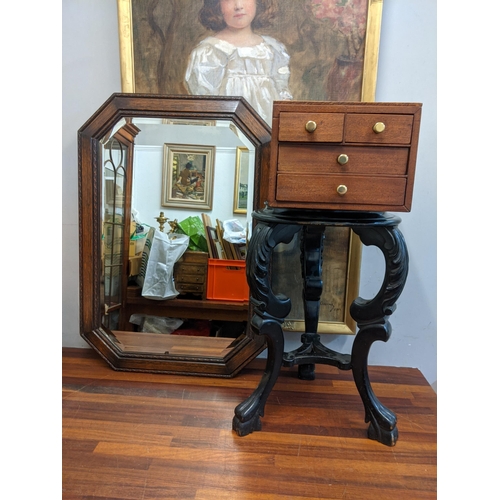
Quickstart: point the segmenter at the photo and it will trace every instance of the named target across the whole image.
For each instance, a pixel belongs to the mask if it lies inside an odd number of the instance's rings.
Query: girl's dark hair
[[[199,19],[202,25],[206,28],[216,32],[220,31],[226,27],[222,14],[220,6],[220,0],[204,0],[204,4],[199,13]],[[257,29],[269,26],[277,13],[278,9],[276,0],[256,0],[256,14],[252,24],[252,28]]]

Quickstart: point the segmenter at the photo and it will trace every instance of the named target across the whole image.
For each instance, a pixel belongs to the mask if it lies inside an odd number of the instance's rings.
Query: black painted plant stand
[[[403,290],[408,272],[408,255],[404,238],[398,228],[400,218],[388,213],[346,211],[274,209],[267,208],[251,214],[258,221],[249,244],[246,266],[253,311],[251,326],[253,333],[266,336],[268,349],[266,368],[258,387],[246,400],[236,407],[232,427],[241,437],[260,429],[266,401],[277,379],[282,365],[291,366],[298,365],[299,378],[313,380],[315,364],[329,364],[345,370],[352,370],[354,380],[365,408],[365,421],[369,422],[368,437],[389,446],[395,445],[398,437],[395,414],[380,403],[373,391],[369,380],[367,363],[370,347],[377,339],[385,342],[390,338],[391,326],[388,318],[396,308],[396,302]],[[358,297],[350,307],[351,316],[357,323],[358,329],[350,355],[338,353],[323,345],[317,332],[322,285],[322,258],[324,231],[327,226],[349,227],[357,234],[364,245],[374,245],[382,251],[386,264],[385,277],[380,290],[374,298],[368,300]],[[271,265],[274,248],[280,243],[289,243],[295,234],[301,230],[301,253],[305,331],[301,338],[302,346],[291,352],[285,353],[282,325],[291,309],[291,300],[281,293],[274,294],[271,287]]]

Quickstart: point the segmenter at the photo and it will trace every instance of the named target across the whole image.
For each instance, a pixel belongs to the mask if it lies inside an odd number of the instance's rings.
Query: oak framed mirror
[[[185,145],[187,151],[210,148],[214,151],[213,215],[220,219],[240,217],[249,220],[251,211],[264,206],[265,186],[260,180],[267,178],[271,132],[269,127],[243,98],[137,94],[113,94],[78,131],[79,167],[80,307],[80,336],[116,370],[232,377],[265,348],[265,338],[251,336],[248,321],[250,312],[248,302],[233,302],[211,301],[200,298],[153,300],[142,298],[130,281],[130,243],[129,232],[134,218],[146,226],[155,226],[161,209],[171,221],[201,214],[192,204],[187,209],[162,206],[162,171],[166,144]],[[133,315],[153,316],[214,322],[218,332],[204,330],[204,334],[170,335],[137,328],[137,324],[130,321]],[[233,214],[235,158],[241,147],[249,150],[248,214]]]

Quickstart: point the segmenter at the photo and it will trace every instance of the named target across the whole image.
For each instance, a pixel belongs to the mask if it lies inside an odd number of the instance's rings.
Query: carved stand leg
[[[273,249],[279,243],[289,243],[301,227],[297,225],[281,224],[269,225],[258,223],[249,244],[247,259],[247,273],[253,310],[253,316],[250,324],[253,334],[264,335],[267,341],[267,361],[265,371],[257,388],[246,400],[236,407],[233,422],[233,428],[239,436],[244,436],[254,431],[261,429],[260,417],[264,416],[264,408],[268,397],[277,379],[282,363],[284,348],[284,340],[281,326],[291,309],[290,299],[280,294],[274,295],[271,287],[270,270]]]
[[[305,333],[302,337],[303,344],[314,345],[314,341],[320,340],[317,331],[319,318],[320,300],[323,288],[322,273],[322,258],[325,226],[305,226],[302,233],[301,250],[302,277],[303,279],[303,296],[305,327]],[[315,364],[304,363],[299,365],[298,370],[298,375],[300,379],[309,380],[315,380]]]
[[[319,319],[320,301],[323,288],[322,273],[322,258],[325,226],[317,225],[304,226],[302,233],[301,248],[301,256],[303,287],[303,297],[305,328],[305,332],[301,337],[302,345],[297,349],[284,354],[283,366],[291,366],[298,365],[298,378],[305,380],[315,380],[315,363],[322,364],[329,364],[345,370],[350,369],[350,355],[336,352],[323,345],[320,340],[320,336],[317,332]]]
[[[302,337],[302,344],[314,345],[314,340],[319,341],[318,328],[320,299],[323,291],[323,281],[321,278],[321,274],[323,262],[323,242],[325,238],[325,226],[305,226],[302,235],[302,239],[300,259],[302,264],[302,276],[304,287],[302,294],[302,298],[304,303],[304,316],[306,333]],[[299,364],[299,378],[303,380],[314,380],[316,376],[315,371],[315,365],[310,363]]]
[[[396,308],[396,302],[403,290],[408,272],[408,255],[406,246],[402,233],[395,227],[356,227],[352,229],[358,234],[365,245],[375,245],[383,252],[386,264],[386,269],[384,281],[378,294],[371,300],[359,298],[354,301],[350,309],[351,315],[358,325],[359,330],[354,340],[351,357],[353,377],[365,408],[365,421],[370,423],[368,431],[368,437],[389,446],[394,446],[398,438],[397,419],[393,412],[380,403],[373,391],[369,380],[368,369],[368,354],[373,342],[380,340],[385,342],[390,338],[391,328],[388,318]]]

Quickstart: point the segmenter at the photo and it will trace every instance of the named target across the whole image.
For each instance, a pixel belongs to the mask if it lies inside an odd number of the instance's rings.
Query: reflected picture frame
[[[249,170],[250,153],[248,148],[239,146],[236,149],[235,176],[233,213],[238,214],[247,214],[248,198]]]
[[[211,210],[213,201],[213,189],[215,154],[215,146],[164,144],[162,178],[161,206],[198,210]]]
[[[184,125],[205,126],[216,126],[216,120],[198,120],[178,119],[177,119],[170,118],[162,120],[163,125],[164,124],[177,125]]]

